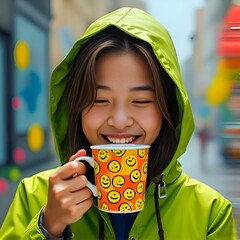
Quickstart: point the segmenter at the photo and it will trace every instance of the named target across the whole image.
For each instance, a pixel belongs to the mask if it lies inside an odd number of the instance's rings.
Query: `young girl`
[[[141,10],[132,8],[122,8],[104,16],[93,23],[52,74],[50,94],[50,116],[56,148],[62,167],[42,172],[21,181],[12,204],[0,231],[1,239],[162,239],[175,240],[202,239],[212,239],[231,240],[236,239],[236,234],[231,203],[214,190],[183,173],[178,158],[184,153],[194,128],[193,118],[188,98],[182,82],[179,66],[173,44],[167,30],[149,15]],[[90,145],[109,143],[138,144],[151,144],[149,159],[147,187],[144,209],[139,213],[111,214],[97,210],[96,199],[86,184],[88,180],[94,182],[93,171],[87,164],[74,161],[78,156],[91,155]]]

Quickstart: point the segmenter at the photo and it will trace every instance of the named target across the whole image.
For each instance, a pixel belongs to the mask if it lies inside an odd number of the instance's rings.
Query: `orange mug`
[[[92,152],[92,157],[86,156],[78,157],[75,161],[87,161],[94,169],[95,180],[96,186],[88,182],[87,185],[92,191],[94,196],[97,197],[98,208],[103,211],[113,213],[125,213],[141,211],[144,207],[144,196],[146,187],[147,175],[148,156],[150,145],[126,144],[107,144],[105,145],[95,145],[91,146]]]

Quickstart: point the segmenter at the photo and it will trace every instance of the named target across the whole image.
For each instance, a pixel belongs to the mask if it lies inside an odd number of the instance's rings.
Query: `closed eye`
[[[103,103],[109,103],[109,101],[107,100],[99,99],[95,99],[94,103],[100,104]]]
[[[133,103],[142,104],[146,104],[155,102],[156,101],[148,100],[141,100],[137,101],[133,101]]]

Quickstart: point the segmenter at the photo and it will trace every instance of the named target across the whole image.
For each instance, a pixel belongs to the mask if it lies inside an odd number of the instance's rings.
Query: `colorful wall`
[[[40,1],[29,0],[7,1],[1,1],[0,20],[0,192],[4,192],[8,180],[12,181],[20,179],[21,173],[21,169],[48,160],[52,152],[50,133],[50,128],[48,118],[48,106],[49,78],[50,74],[49,67],[49,33],[50,11],[50,0]]]

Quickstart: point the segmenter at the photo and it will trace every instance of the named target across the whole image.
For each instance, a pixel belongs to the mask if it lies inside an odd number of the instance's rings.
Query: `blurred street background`
[[[182,71],[183,78],[191,103],[195,120],[196,129],[186,152],[180,159],[184,172],[214,188],[232,202],[238,231],[240,234],[240,0],[144,0],[12,0],[0,0],[0,207],[0,227],[10,205],[18,184],[21,179],[32,175],[40,171],[58,166],[59,162],[55,154],[48,115],[48,101],[49,81],[51,73],[55,67],[64,57],[74,43],[94,20],[106,13],[123,6],[138,7],[148,12],[161,22],[169,31],[174,42]]]

